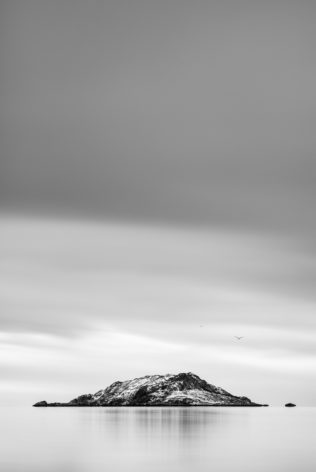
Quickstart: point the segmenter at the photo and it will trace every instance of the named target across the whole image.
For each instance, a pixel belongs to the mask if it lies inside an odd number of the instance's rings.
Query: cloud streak
[[[3,238],[2,261],[2,302],[5,309],[2,315],[2,323],[9,329],[16,323],[16,328],[53,332],[68,334],[87,329],[93,319],[107,320],[109,324],[123,322],[132,324],[155,320],[190,323],[193,317],[199,317],[201,324],[210,318],[213,322],[232,321],[235,311],[240,321],[262,324],[262,320],[275,325],[283,324],[285,310],[289,326],[304,322],[308,327],[312,322],[311,315],[315,301],[315,293],[306,281],[316,273],[316,265],[296,248],[285,242],[281,248],[280,241],[249,234],[227,232],[220,230],[199,231],[155,226],[68,222],[55,220],[2,218],[1,225]],[[295,314],[299,306],[300,318]]]

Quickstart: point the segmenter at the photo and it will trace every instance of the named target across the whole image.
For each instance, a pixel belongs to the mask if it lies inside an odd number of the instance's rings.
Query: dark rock
[[[141,386],[136,392],[132,400],[131,401],[131,406],[143,406],[150,402],[150,395],[146,386]]]
[[[296,407],[296,405],[292,403],[287,403],[286,402],[285,407]]]
[[[70,404],[71,404],[74,406],[89,406],[91,401],[93,398],[92,394],[84,394],[86,395],[82,395],[72,400],[71,400]]]
[[[36,403],[32,406],[37,407],[47,407],[48,405],[46,401],[41,401]]]

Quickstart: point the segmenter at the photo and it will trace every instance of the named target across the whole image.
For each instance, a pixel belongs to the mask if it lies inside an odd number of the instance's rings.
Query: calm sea
[[[189,408],[27,408],[1,407],[0,412],[0,472],[93,472],[97,471],[180,472],[190,471],[235,472],[316,472],[316,408],[207,408],[203,407]]]

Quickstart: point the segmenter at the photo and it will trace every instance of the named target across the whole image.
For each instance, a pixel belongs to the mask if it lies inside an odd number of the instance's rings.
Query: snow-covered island
[[[208,383],[193,373],[185,373],[161,375],[150,375],[131,380],[115,382],[108,387],[99,391],[94,394],[84,394],[74,399],[67,403],[48,403],[45,401],[41,401],[32,405],[35,407],[75,407],[81,406],[100,407],[123,406],[213,406],[222,407],[235,406],[252,407],[269,406],[252,402],[250,399],[233,395],[221,388]]]

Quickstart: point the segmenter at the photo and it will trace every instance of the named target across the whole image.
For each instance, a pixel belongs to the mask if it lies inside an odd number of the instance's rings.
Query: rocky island
[[[221,388],[208,383],[193,373],[185,373],[161,375],[151,375],[131,380],[115,382],[108,387],[100,390],[94,394],[86,394],[79,396],[67,403],[48,403],[45,401],[41,401],[32,405],[35,407],[77,407],[81,406],[96,407],[127,406],[214,406],[223,407],[234,406],[253,407],[268,406],[255,403],[246,397],[241,397],[233,395]]]

